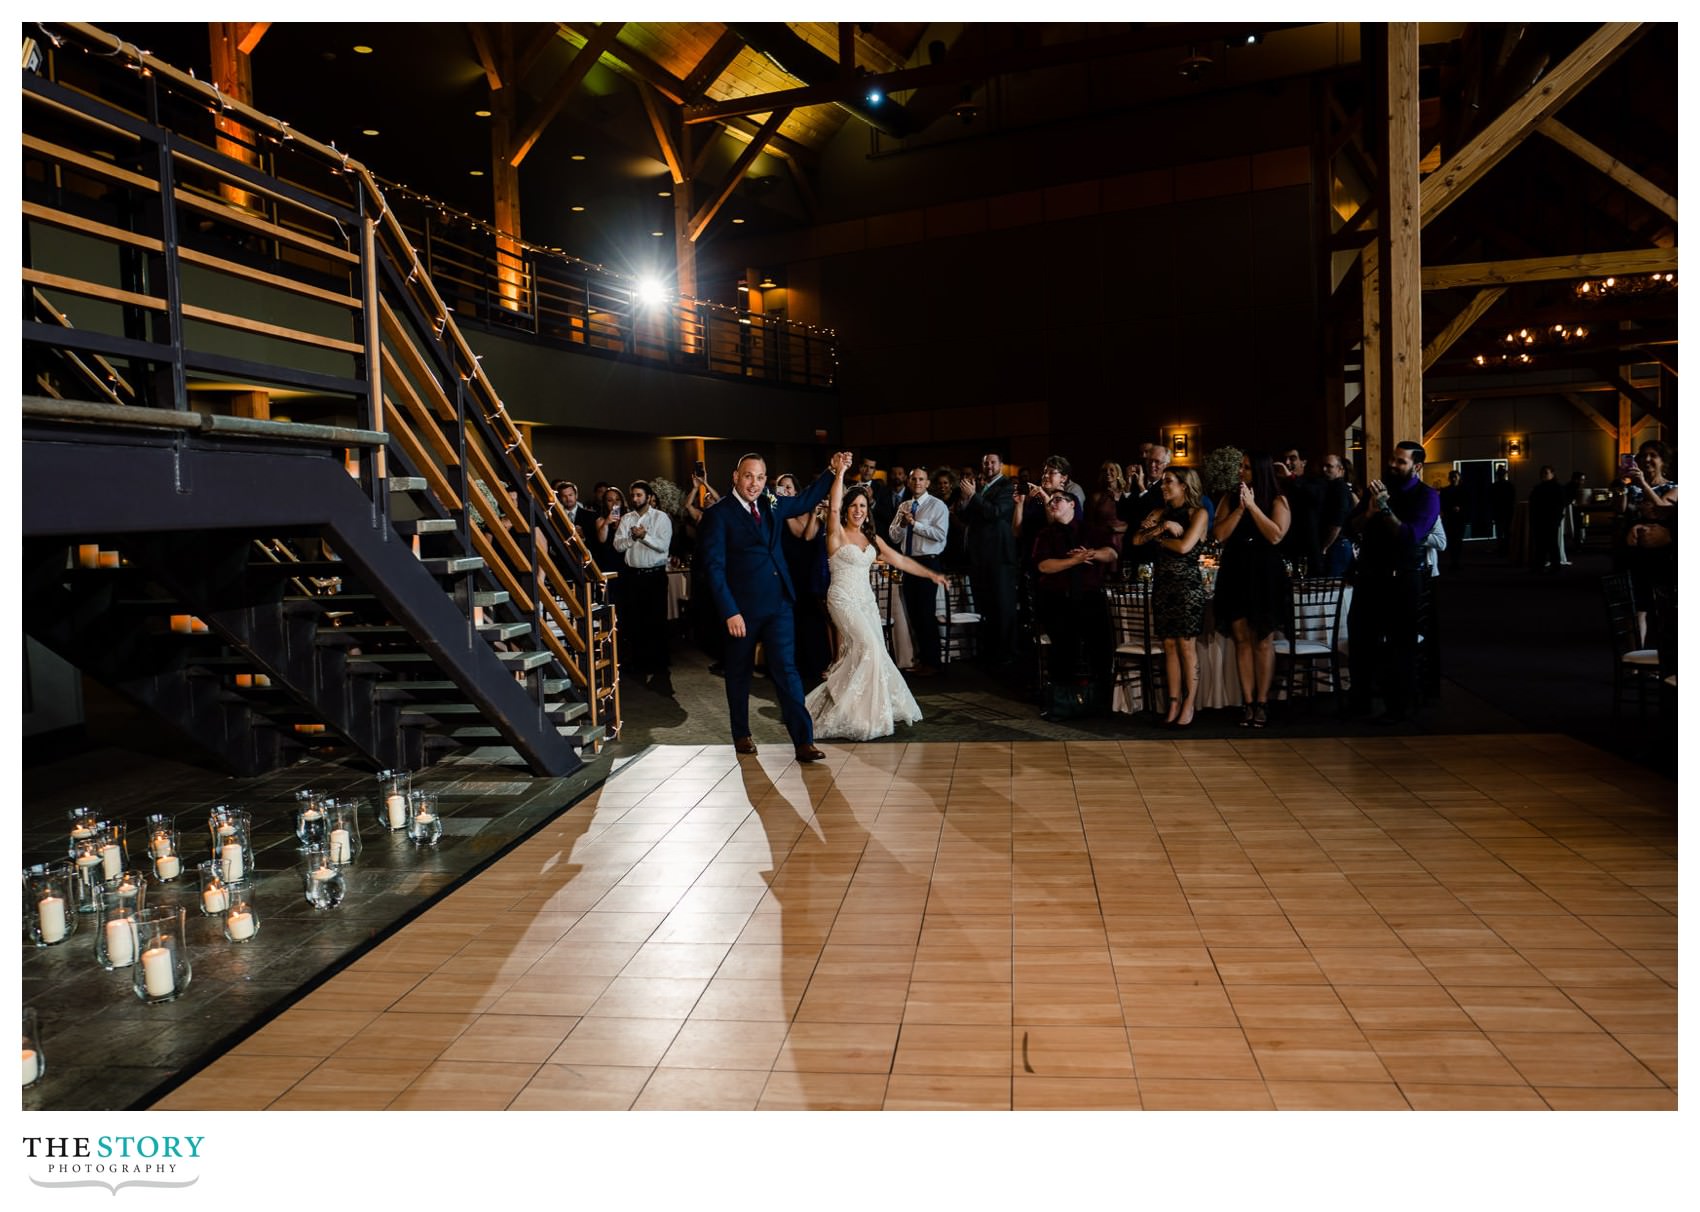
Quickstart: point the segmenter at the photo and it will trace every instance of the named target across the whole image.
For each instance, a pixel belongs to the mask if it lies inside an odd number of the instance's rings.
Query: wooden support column
[[[1382,381],[1382,435],[1385,452],[1400,440],[1417,441],[1422,433],[1422,386],[1420,164],[1421,158],[1418,28],[1415,22],[1396,22],[1386,25],[1385,152],[1382,165],[1383,218],[1379,226]]]
[[[231,415],[236,417],[270,421],[269,392],[263,390],[240,391],[231,396]]]
[[[270,22],[209,22],[212,79],[220,93],[230,100],[251,105],[253,98],[251,55],[269,26]],[[218,151],[255,167],[261,163],[257,149],[251,145],[251,135],[240,122],[219,114],[215,119],[215,145]],[[220,196],[232,204],[250,210],[260,210],[260,198],[229,183],[220,183]]]
[[[1634,453],[1633,420],[1633,403],[1628,395],[1619,393],[1618,397],[1617,452],[1621,455]]]
[[[513,84],[515,76],[511,27],[503,24],[490,34],[475,30],[475,43],[485,64],[487,80],[490,86],[492,207],[493,225],[498,233],[495,238],[499,303],[505,310],[518,311],[525,309],[524,290],[525,268],[520,207],[519,170],[512,153],[517,124],[518,87]]]

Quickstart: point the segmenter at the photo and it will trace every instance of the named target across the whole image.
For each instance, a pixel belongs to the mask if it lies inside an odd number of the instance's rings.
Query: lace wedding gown
[[[892,734],[897,723],[912,724],[923,717],[914,698],[886,651],[882,623],[870,582],[870,571],[876,552],[872,545],[862,549],[846,541],[829,560],[831,579],[826,598],[829,613],[839,635],[839,658],[827,669],[824,682],[808,694],[806,702],[817,737],[864,741]]]

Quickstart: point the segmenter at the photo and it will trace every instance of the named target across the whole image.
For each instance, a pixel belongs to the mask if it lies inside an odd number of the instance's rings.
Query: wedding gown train
[[[911,724],[923,718],[919,706],[886,651],[882,622],[869,580],[876,549],[858,547],[846,541],[829,560],[831,577],[826,599],[831,619],[839,634],[838,659],[827,669],[823,683],[808,694],[806,701],[816,737],[863,741],[893,734],[897,723]]]

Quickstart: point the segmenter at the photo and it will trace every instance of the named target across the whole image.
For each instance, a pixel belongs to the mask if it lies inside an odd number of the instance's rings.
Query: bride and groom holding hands
[[[758,752],[750,730],[748,701],[756,644],[762,643],[784,721],[800,761],[818,761],[825,756],[813,743],[816,736],[865,741],[892,733],[897,723],[909,724],[922,719],[918,705],[886,651],[882,619],[871,588],[870,569],[877,556],[906,574],[946,584],[946,578],[897,552],[877,534],[870,519],[871,501],[865,486],[845,489],[844,476],[852,461],[851,451],[834,453],[826,472],[804,492],[786,498],[767,491],[766,461],[758,453],[742,456],[733,474],[733,491],[704,512],[697,553],[728,634],[725,680],[734,746],[740,755]],[[830,618],[838,632],[838,655],[820,685],[805,698],[795,660],[794,589],[781,548],[780,531],[785,519],[809,513],[830,497],[825,539],[831,576],[826,598]]]

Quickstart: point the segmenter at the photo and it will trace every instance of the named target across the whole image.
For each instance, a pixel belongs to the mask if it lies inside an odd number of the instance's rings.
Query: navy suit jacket
[[[764,522],[758,527],[745,502],[735,494],[727,495],[704,512],[696,556],[702,562],[707,581],[723,620],[736,615],[763,617],[777,612],[796,598],[779,536],[785,519],[809,513],[829,494],[834,477],[829,470],[804,493],[793,497],[763,495],[756,500]]]

